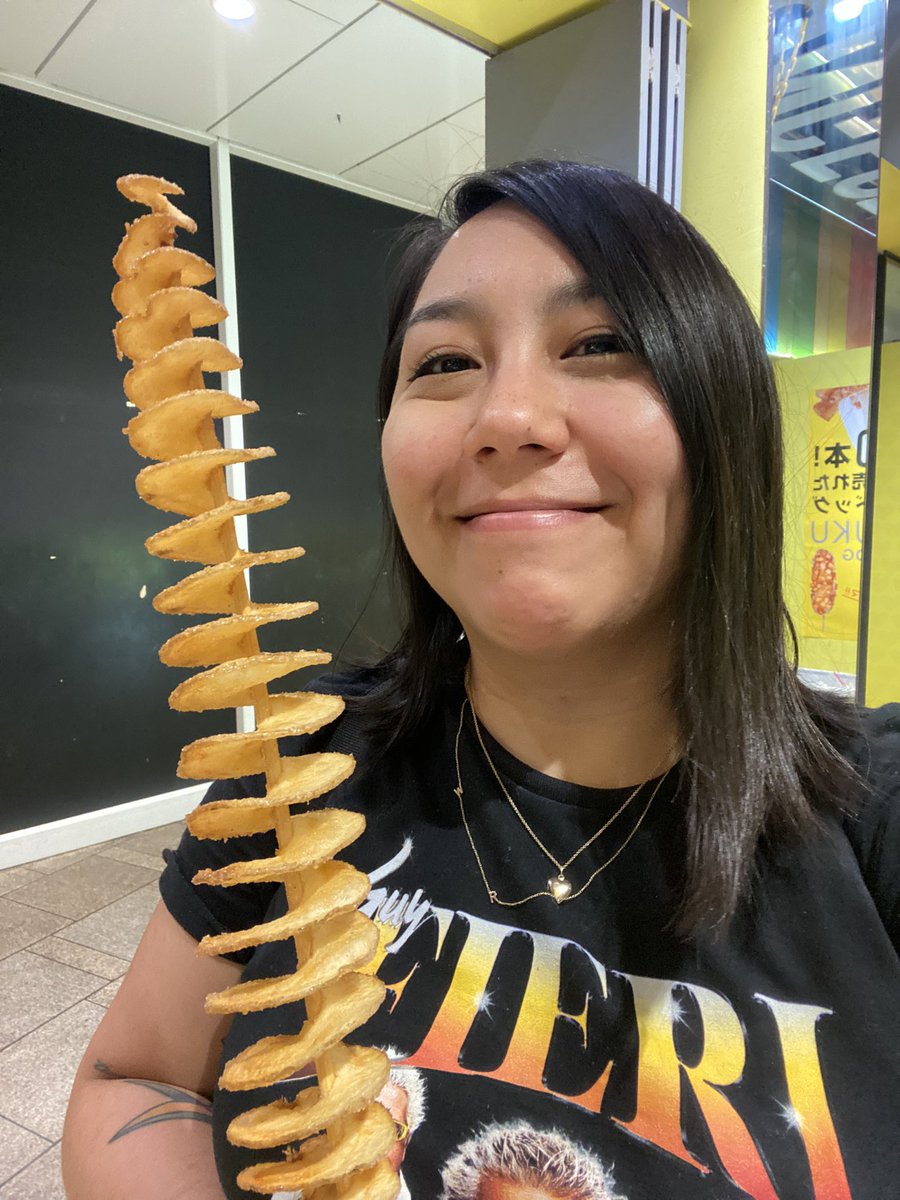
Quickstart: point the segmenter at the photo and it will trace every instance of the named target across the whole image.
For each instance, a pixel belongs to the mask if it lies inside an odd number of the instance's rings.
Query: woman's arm
[[[132,963],[113,1002],[88,1047],[73,1086],[63,1137],[63,1174],[68,1200],[222,1200],[223,1195],[213,1160],[211,1136],[211,1097],[224,1035],[231,1017],[209,1017],[203,1010],[204,995],[237,982],[241,968],[228,960],[197,957],[196,943],[160,904],[153,914]]]

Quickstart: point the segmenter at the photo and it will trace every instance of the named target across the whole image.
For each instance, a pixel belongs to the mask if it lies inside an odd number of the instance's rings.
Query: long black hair
[[[466,177],[451,190],[438,217],[419,223],[398,263],[380,380],[380,417],[386,419],[396,383],[404,328],[425,277],[454,229],[501,200],[511,202],[543,224],[574,257],[618,321],[627,348],[646,363],[667,403],[681,440],[691,484],[691,518],[677,600],[679,649],[671,693],[684,738],[686,883],[677,927],[684,934],[727,923],[747,889],[761,839],[791,831],[806,833],[815,826],[818,811],[848,807],[861,782],[837,748],[854,731],[854,712],[845,701],[805,687],[797,678],[797,639],[782,594],[783,456],[778,398],[758,323],[730,274],[703,238],[668,204],[623,173],[577,163],[532,160]],[[384,683],[370,704],[384,742],[404,743],[434,715],[448,681],[458,682],[464,654],[457,617],[420,574],[404,546],[388,506],[389,531],[405,621],[397,645],[383,663]]]

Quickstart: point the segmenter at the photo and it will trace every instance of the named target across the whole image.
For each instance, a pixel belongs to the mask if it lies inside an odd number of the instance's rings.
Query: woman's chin
[[[506,607],[495,607],[489,612],[482,612],[463,622],[470,631],[470,640],[476,639],[507,652],[526,657],[559,657],[584,648],[585,644],[595,639],[599,630],[584,627],[569,610],[523,604],[521,595],[517,604]]]

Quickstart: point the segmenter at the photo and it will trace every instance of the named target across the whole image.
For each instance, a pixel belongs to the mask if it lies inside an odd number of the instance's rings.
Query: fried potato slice
[[[204,285],[214,279],[216,272],[212,265],[198,255],[177,246],[163,246],[147,252],[134,261],[130,274],[115,285],[112,292],[113,304],[121,315],[143,311],[151,295],[165,288],[181,285],[192,287]]]
[[[333,752],[319,753],[281,759],[281,777],[269,786],[266,799],[273,804],[290,805],[309,802],[333,789],[352,773],[352,756]],[[267,732],[267,720],[260,724],[263,732]]]
[[[377,928],[369,918],[354,910],[328,918],[315,926],[315,936],[320,940],[307,959],[292,974],[243,982],[206,997],[205,1010],[209,1014],[248,1013],[299,1001],[329,985],[348,972],[364,967],[373,957],[378,947],[379,937]]]
[[[387,1155],[396,1141],[396,1135],[393,1118],[381,1104],[373,1102],[341,1123],[341,1138],[332,1138],[328,1133],[312,1138],[303,1145],[295,1160],[256,1164],[241,1171],[237,1177],[238,1186],[250,1191],[270,1193],[280,1190],[310,1192],[316,1188],[342,1180],[352,1173],[372,1166]]]
[[[172,246],[177,223],[169,216],[162,213],[148,213],[139,217],[133,222],[126,225],[126,231],[112,260],[114,268],[121,277],[128,277],[133,271],[138,260],[147,253],[162,246]]]
[[[308,867],[317,865],[332,857],[357,839],[365,829],[365,819],[360,814],[340,809],[329,809],[292,816],[293,831],[290,841],[274,855],[268,858],[237,861],[216,869],[202,869],[193,878],[193,883],[225,887],[248,883],[281,882]]]
[[[240,500],[231,499],[207,512],[186,519],[168,527],[146,539],[145,544],[147,551],[157,557],[178,561],[187,561],[210,565],[229,561],[235,552],[234,517],[251,515],[281,507],[290,500],[289,493],[279,492]]]
[[[222,469],[226,466],[269,458],[275,455],[274,448],[265,446],[257,448],[221,448],[198,451],[153,464],[140,471],[136,478],[136,491],[145,502],[164,511],[175,512],[190,517],[205,513],[219,503],[226,488]]]
[[[340,711],[332,707],[336,698],[308,693],[288,693],[285,698],[298,701],[296,718],[289,713],[279,716],[277,725],[274,717],[268,718],[257,731],[212,736],[194,741],[182,750],[177,769],[178,778],[206,780],[239,778],[265,771],[265,745],[279,737],[313,732],[331,721]],[[295,795],[294,803],[301,803],[325,793],[349,775],[352,768],[340,778],[319,785],[322,790],[317,790],[311,785]],[[295,760],[282,760],[284,765]]]
[[[278,785],[271,785],[267,796],[215,801],[200,805],[186,818],[193,836],[223,841],[237,836],[247,836],[276,828],[274,810],[285,805],[305,803],[333,789],[351,775],[356,763],[352,756],[330,752],[281,759],[282,775]],[[344,702],[338,697],[328,697],[336,702],[341,709]]]
[[[317,611],[319,605],[313,601],[251,605],[241,613],[187,628],[169,639],[159,650],[160,661],[169,666],[194,667],[214,665],[256,652],[257,646],[251,635],[260,627],[275,622],[297,619]]]
[[[145,310],[123,316],[114,328],[114,339],[119,359],[126,356],[136,362],[147,360],[178,337],[190,337],[193,329],[218,324],[227,317],[227,310],[217,299],[192,287],[174,286],[156,292],[150,297]]]
[[[351,972],[320,992],[321,1009],[316,1016],[309,1018],[297,1036],[281,1035],[264,1038],[237,1055],[225,1065],[218,1086],[231,1091],[253,1090],[288,1078],[312,1060],[316,1059],[372,1017],[382,1005],[386,992],[385,984],[374,975]]]
[[[255,402],[244,400],[225,392],[201,388],[169,396],[137,414],[123,430],[134,450],[145,458],[168,460],[211,449],[206,433],[211,418],[221,418],[237,415],[247,415],[257,412],[259,407]]]
[[[123,385],[127,397],[138,409],[145,409],[170,396],[203,387],[203,372],[225,372],[237,369],[242,365],[242,360],[215,339],[206,337],[190,337],[173,342],[155,353],[153,357],[132,367],[125,377]]]
[[[177,711],[204,711],[210,709],[236,707],[253,703],[253,689],[311,665],[323,665],[331,661],[331,655],[327,651],[303,651],[262,653],[249,657],[220,664],[190,677],[177,686],[169,696],[169,705]]]
[[[192,233],[196,232],[196,222],[185,214],[166,198],[170,195],[184,195],[183,189],[178,185],[162,178],[141,174],[128,174],[117,179],[116,184],[120,193],[130,200],[148,207],[155,213],[161,213],[177,225]]]
[[[302,557],[306,552],[301,546],[281,550],[237,554],[227,562],[214,565],[192,574],[157,594],[153,600],[153,606],[158,612],[183,615],[204,614],[235,614],[242,611],[243,601],[238,595],[237,588],[244,570],[257,566],[283,562]]]
[[[343,1060],[334,1073],[327,1095],[323,1095],[318,1086],[308,1087],[292,1102],[282,1100],[246,1111],[231,1121],[227,1130],[227,1138],[232,1144],[255,1149],[267,1148],[302,1140],[323,1129],[338,1118],[354,1113],[376,1098],[388,1080],[390,1068],[386,1055],[381,1051],[366,1046],[346,1046]]]
[[[250,946],[265,944],[294,936],[311,925],[337,915],[356,909],[365,900],[369,890],[369,878],[349,864],[339,860],[330,860],[304,871],[297,877],[302,885],[303,899],[282,917],[237,932],[205,936],[198,945],[198,953],[211,956],[232,953]],[[188,816],[188,827],[194,832],[191,820],[194,814]],[[197,812],[202,813],[204,805]]]
[[[396,1200],[400,1193],[400,1178],[391,1166],[388,1159],[382,1159],[375,1166],[355,1173],[340,1185],[329,1185],[316,1191],[310,1200]]]
[[[194,836],[214,840],[227,840],[234,837],[247,837],[275,830],[277,823],[276,806],[271,805],[264,798],[246,797],[232,800],[211,801],[187,816],[188,826]],[[222,954],[231,951],[217,951]]]

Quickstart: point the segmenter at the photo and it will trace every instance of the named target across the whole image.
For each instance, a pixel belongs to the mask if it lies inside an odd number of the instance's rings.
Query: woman
[[[419,229],[401,262],[382,375],[383,459],[407,618],[397,649],[375,668],[319,683],[351,698],[349,715],[293,749],[351,749],[362,765],[329,802],[366,812],[368,832],[344,855],[371,875],[368,911],[382,934],[374,968],[389,987],[386,1006],[354,1037],[383,1047],[423,1081],[427,1101],[413,1130],[397,1109],[404,1187],[423,1200],[441,1195],[441,1168],[500,1125],[564,1138],[620,1197],[880,1198],[895,1186],[900,1100],[900,818],[900,720],[896,706],[863,716],[801,686],[784,650],[787,621],[781,591],[781,457],[776,396],[757,324],[711,249],[670,207],[622,175],[576,164],[531,162],[463,180],[439,221]],[[202,1014],[202,995],[231,982],[290,970],[286,942],[211,963],[194,958],[194,941],[209,931],[244,927],[284,911],[280,888],[196,889],[188,883],[197,867],[272,851],[266,837],[217,844],[185,838],[163,874],[162,899],[122,988],[87,1053],[74,1089],[64,1149],[69,1196],[237,1197],[234,1176],[249,1155],[225,1143],[227,1120],[266,1095],[212,1094],[219,1063],[266,1034],[296,1030],[302,1014],[290,1006],[225,1022]],[[259,780],[213,788],[212,795],[253,794]],[[522,1189],[500,1173],[504,1195]]]

